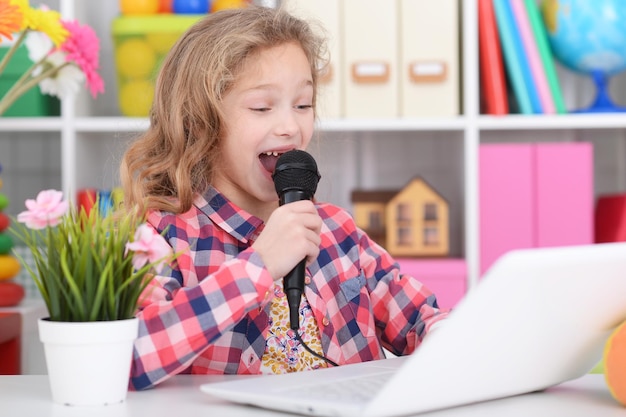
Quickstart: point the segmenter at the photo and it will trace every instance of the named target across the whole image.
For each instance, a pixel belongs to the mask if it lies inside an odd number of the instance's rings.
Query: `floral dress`
[[[306,351],[300,342],[296,339],[294,331],[289,327],[289,309],[286,296],[281,285],[274,283],[274,297],[270,303],[269,323],[270,327],[266,343],[265,353],[262,358],[261,372],[265,374],[280,374],[322,368],[327,366],[326,362]],[[301,300],[299,311],[301,339],[316,353],[323,355],[319,330],[316,320],[311,313],[311,309],[304,295]]]

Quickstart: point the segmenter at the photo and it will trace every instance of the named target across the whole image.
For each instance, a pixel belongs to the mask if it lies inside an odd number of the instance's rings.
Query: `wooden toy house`
[[[434,256],[445,256],[449,254],[449,208],[446,200],[422,178],[416,177],[400,190],[377,190],[369,191],[357,190],[352,193],[353,210],[356,223],[361,228],[374,240],[386,249],[393,256],[419,257]]]

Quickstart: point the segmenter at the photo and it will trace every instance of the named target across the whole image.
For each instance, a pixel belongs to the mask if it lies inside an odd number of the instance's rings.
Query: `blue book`
[[[525,114],[541,114],[543,111],[537,89],[532,74],[530,66],[525,53],[522,41],[509,0],[493,0],[498,29],[502,45],[505,64],[519,107],[520,113]]]

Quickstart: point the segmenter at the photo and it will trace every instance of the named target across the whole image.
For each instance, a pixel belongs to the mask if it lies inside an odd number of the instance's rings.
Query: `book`
[[[116,187],[112,189],[83,188],[78,190],[76,197],[79,210],[84,209],[87,215],[90,213],[91,209],[97,205],[100,214],[105,216],[120,208],[123,203],[123,191],[120,187]]]
[[[510,0],[493,0],[494,9],[496,16],[497,25],[501,40],[506,71],[511,80],[512,85],[522,114],[542,113],[542,109],[526,57],[511,5]]]
[[[535,0],[524,0],[528,16],[542,63],[544,68],[549,86],[553,99],[556,111],[559,115],[567,113],[555,66],[552,52],[549,45],[547,31]]]
[[[544,67],[539,54],[534,34],[531,27],[524,0],[510,0],[515,19],[518,27],[524,50],[526,54],[532,77],[537,90],[538,97],[544,114],[555,114],[555,107],[552,95],[547,79]]]
[[[532,109],[530,99],[524,75],[523,75],[519,57],[516,51],[514,36],[515,28],[511,23],[512,17],[509,12],[507,0],[493,0],[494,11],[498,30],[500,37],[506,73],[515,96],[521,114],[532,114]]]
[[[492,115],[504,115],[509,113],[509,108],[507,96],[506,77],[504,71],[504,66],[501,48],[500,38],[498,32],[495,14],[492,0],[478,0],[479,34],[479,50],[480,72],[482,95],[484,106],[484,113]]]

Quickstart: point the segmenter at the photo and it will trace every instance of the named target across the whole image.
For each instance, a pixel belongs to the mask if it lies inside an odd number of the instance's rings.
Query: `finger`
[[[313,202],[309,200],[300,200],[302,201],[297,201],[281,206],[284,210],[288,210],[295,213],[317,213],[317,210]]]

